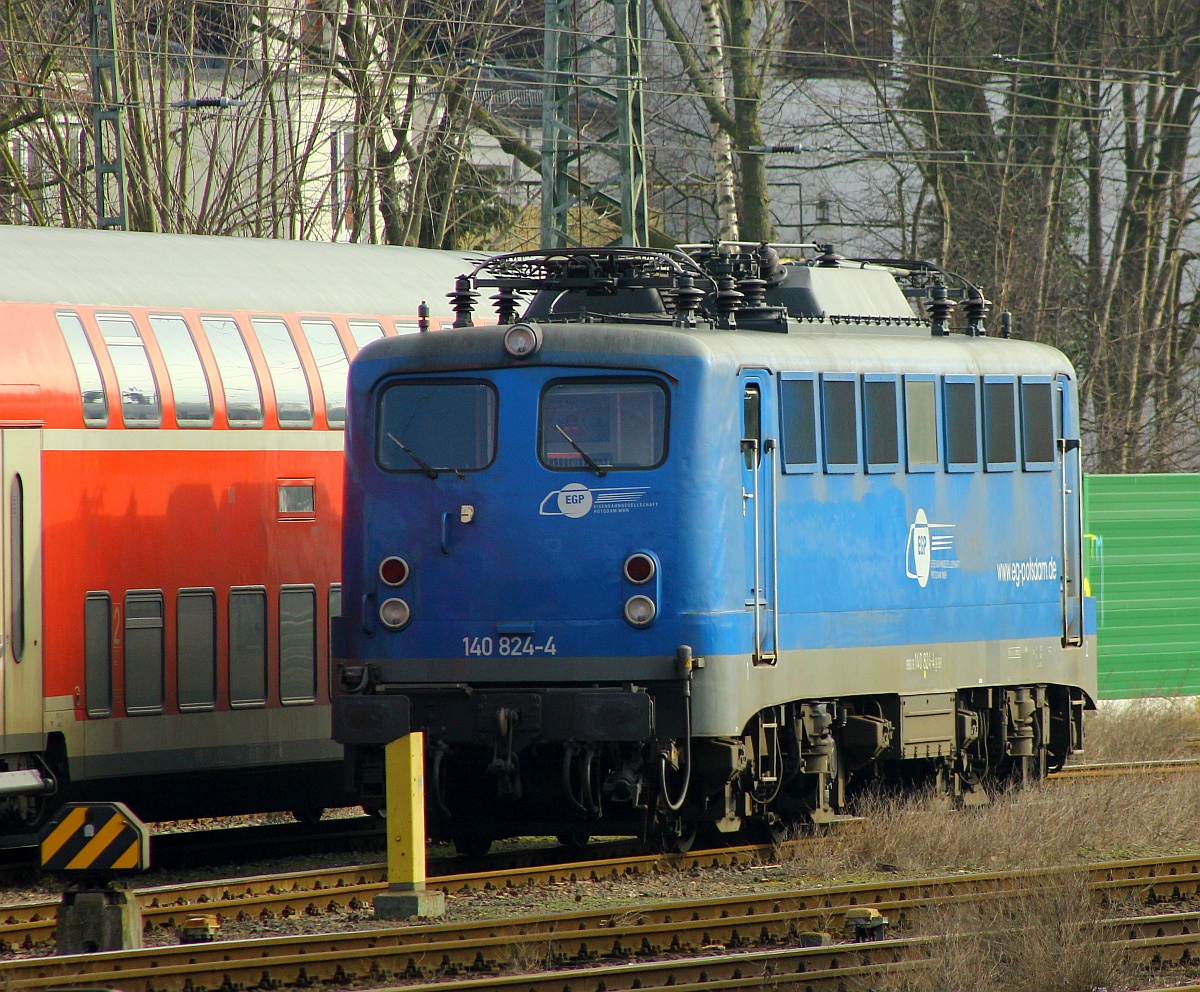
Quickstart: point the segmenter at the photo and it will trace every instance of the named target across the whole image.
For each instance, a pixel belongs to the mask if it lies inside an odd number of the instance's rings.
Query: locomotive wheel
[[[678,821],[674,823],[663,823],[658,830],[659,844],[664,852],[671,853],[686,854],[691,850],[695,842],[697,834],[697,825]]]
[[[493,842],[491,838],[476,836],[457,836],[452,839],[457,854],[462,857],[473,858],[481,858],[486,856],[489,852]]]

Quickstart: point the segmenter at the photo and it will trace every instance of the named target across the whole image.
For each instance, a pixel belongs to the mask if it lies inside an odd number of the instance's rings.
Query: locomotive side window
[[[646,469],[658,466],[666,457],[667,393],[657,381],[626,379],[561,379],[548,384],[542,393],[539,416],[539,461],[551,470],[605,472],[610,469]]]
[[[744,386],[743,399],[743,417],[742,440],[754,442],[743,449],[743,457],[746,469],[755,469],[761,457],[761,441],[762,437],[761,420],[761,396],[758,385],[752,383]]]
[[[263,405],[257,377],[238,326],[231,317],[204,317],[201,321],[208,337],[221,378],[226,404],[227,419],[230,427],[256,428],[263,426]]]
[[[190,331],[184,318],[172,315],[152,316],[149,320],[167,368],[173,393],[176,424],[182,428],[207,428],[213,426],[213,404],[208,380]]]
[[[1017,459],[1015,381],[1012,377],[1001,377],[985,376],[983,382],[983,427],[985,468],[989,471],[1012,471],[1016,469]]]
[[[162,713],[163,705],[163,687],[164,635],[162,592],[130,592],[125,596],[124,653],[125,710],[129,715]]]
[[[317,656],[316,621],[316,590],[312,587],[283,587],[280,592],[279,625],[280,694],[283,704],[311,703],[315,700]]]
[[[908,375],[904,380],[905,428],[908,472],[933,472],[940,463],[937,424],[937,382],[934,376]]]
[[[1050,471],[1055,465],[1055,435],[1052,384],[1049,376],[1021,377],[1020,387],[1021,399],[1021,417],[1024,467],[1027,471]]]
[[[899,466],[898,415],[898,394],[896,376],[864,374],[863,389],[866,470],[871,473],[896,472]]]
[[[810,373],[784,373],[780,377],[783,461],[785,472],[814,472],[817,465],[816,394],[814,376]]]
[[[231,590],[229,604],[229,680],[231,705],[236,708],[264,705],[266,697],[267,626],[265,589],[259,588],[236,588]]]
[[[301,325],[316,364],[324,393],[328,426],[333,429],[344,429],[346,414],[346,397],[348,362],[344,347],[332,322],[325,320],[302,320]]]
[[[56,316],[74,366],[79,384],[83,408],[84,423],[90,427],[105,427],[108,422],[107,396],[102,376],[96,358],[78,315],[72,312],[59,312]]]
[[[438,472],[486,469],[495,456],[497,399],[495,389],[488,383],[444,380],[396,383],[386,388],[380,398],[376,455],[379,466],[386,471],[423,473],[435,477]]]
[[[111,601],[109,595],[103,592],[87,593],[85,601],[84,632],[85,702],[88,715],[92,717],[108,717],[111,712],[112,688],[112,664]]]
[[[123,422],[126,427],[148,428],[161,426],[161,406],[156,382],[140,332],[131,316],[119,314],[98,314],[96,320],[109,352],[116,374],[120,393]]]
[[[313,424],[313,406],[309,385],[294,342],[285,321],[275,318],[253,318],[251,322],[257,336],[269,369],[275,392],[278,422],[281,428],[310,428]]]
[[[349,320],[347,323],[352,337],[360,350],[371,342],[384,336],[384,330],[378,322],[367,320]]]
[[[859,440],[856,378],[850,374],[822,374],[822,411],[825,464],[826,471],[832,473],[855,472],[859,463]]]
[[[200,711],[213,709],[215,701],[216,639],[216,598],[214,589],[184,589],[179,591],[177,602],[177,686],[178,704],[181,711]]]
[[[947,375],[944,380],[944,419],[945,425],[947,470],[953,472],[966,472],[975,471],[979,463],[977,382],[974,377]]]

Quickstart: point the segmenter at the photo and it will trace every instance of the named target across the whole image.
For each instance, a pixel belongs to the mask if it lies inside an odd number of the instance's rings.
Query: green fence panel
[[[1087,475],[1084,481],[1085,545],[1088,585],[1096,600],[1099,649],[1099,689],[1102,699],[1200,694],[1200,474],[1149,474],[1145,475]]]

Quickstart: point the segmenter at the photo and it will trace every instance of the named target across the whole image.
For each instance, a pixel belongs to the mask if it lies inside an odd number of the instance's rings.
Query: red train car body
[[[283,809],[306,813],[342,802],[341,748],[329,739],[328,618],[340,610],[339,553],[346,364],[370,338],[417,330],[419,303],[428,298],[433,328],[450,315],[444,294],[470,262],[461,254],[395,248],[9,227],[0,230],[0,475],[2,487],[0,640],[0,821],[4,833],[22,832],[67,798],[122,800],[147,819]]]

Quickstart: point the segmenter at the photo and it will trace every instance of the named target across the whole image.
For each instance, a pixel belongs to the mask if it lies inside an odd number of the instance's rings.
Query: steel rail
[[[1059,782],[1073,779],[1124,776],[1143,773],[1154,775],[1193,772],[1200,771],[1200,758],[1181,758],[1125,762],[1115,762],[1069,765],[1047,777],[1048,782]]]

